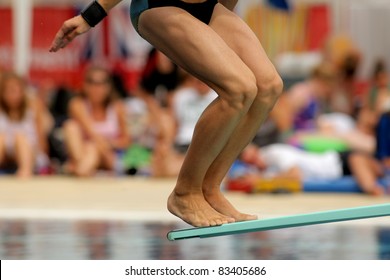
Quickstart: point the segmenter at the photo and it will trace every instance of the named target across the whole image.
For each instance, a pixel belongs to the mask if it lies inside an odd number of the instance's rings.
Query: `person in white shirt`
[[[159,140],[154,150],[152,165],[153,175],[157,177],[169,177],[178,176],[179,172],[184,160],[185,155],[190,145],[197,121],[204,110],[218,95],[205,84],[192,76],[188,75],[179,89],[174,93],[170,103],[171,113],[169,114],[160,113],[155,117],[160,129],[158,139]]]
[[[190,76],[184,87],[183,87],[176,91],[173,97],[173,111],[176,124],[175,149],[180,153],[185,153],[190,145],[196,124],[202,113],[206,108],[217,96],[216,92],[209,87],[204,83],[194,77]]]
[[[344,152],[342,153],[331,151],[320,154],[308,152],[292,146],[284,144],[273,144],[259,149],[255,145],[250,145],[241,153],[241,158],[244,162],[255,165],[261,171],[261,176],[268,177],[273,177],[281,175],[290,175],[301,180],[310,179],[336,179],[348,175],[353,175],[363,192],[374,195],[384,195],[384,190],[377,182],[377,178],[383,175],[383,171],[379,163],[371,156],[367,154],[359,152]]]

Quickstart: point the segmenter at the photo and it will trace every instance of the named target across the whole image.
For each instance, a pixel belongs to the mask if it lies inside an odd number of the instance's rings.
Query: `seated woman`
[[[98,168],[113,171],[117,170],[118,166],[118,151],[126,149],[130,143],[130,137],[126,127],[126,122],[124,105],[118,100],[115,100],[110,72],[104,68],[100,67],[91,67],[86,72],[81,95],[72,99],[69,106],[69,111],[70,119],[64,124],[64,132],[65,142],[68,152],[69,160],[66,166],[69,172],[77,176],[90,176],[94,174]]]
[[[45,153],[47,149],[47,145],[43,127],[44,127],[43,106],[37,99],[28,98],[26,90],[26,86],[22,78],[14,73],[2,73],[0,84],[0,168],[12,169],[16,167],[17,171],[16,174],[20,177],[28,177],[32,175],[35,168],[43,167],[47,162],[47,157]]]
[[[290,115],[291,129],[296,130],[311,130],[315,128],[315,122],[318,116],[324,113],[329,112],[330,108],[330,99],[336,87],[336,78],[333,67],[327,64],[322,64],[313,69],[310,77],[306,80],[291,87],[284,97],[288,106],[288,112]]]

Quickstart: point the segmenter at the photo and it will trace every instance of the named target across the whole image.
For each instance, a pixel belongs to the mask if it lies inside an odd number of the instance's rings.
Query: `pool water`
[[[122,260],[141,259],[251,259],[282,260],[305,260],[310,259],[331,260],[390,259],[390,227],[363,225],[331,224],[254,233],[205,239],[194,239],[171,242],[166,239],[167,232],[173,229],[182,228],[183,224],[177,223],[121,221],[25,220],[0,220],[0,259],[6,260],[17,259],[42,259],[46,260],[55,259],[69,260],[90,259]]]

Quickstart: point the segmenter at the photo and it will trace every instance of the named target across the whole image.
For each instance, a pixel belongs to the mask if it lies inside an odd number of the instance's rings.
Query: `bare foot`
[[[63,172],[66,174],[70,175],[74,175],[75,173],[75,164],[71,161],[67,161],[63,166]]]
[[[92,176],[92,172],[88,169],[82,167],[78,167],[75,171],[75,173],[74,174],[79,177],[90,177]]]
[[[31,177],[32,175],[32,174],[31,170],[23,168],[21,168],[17,170],[16,174],[18,178],[22,179],[26,179]]]
[[[168,199],[168,210],[174,215],[178,217],[189,224],[196,227],[215,226],[235,222],[233,218],[225,216],[219,213],[210,206],[204,198],[202,193],[197,194],[179,195],[174,192],[172,192]]]
[[[375,196],[381,196],[385,194],[385,190],[380,186],[375,186],[369,189],[365,189],[364,191],[369,194]]]
[[[221,192],[220,190],[212,190],[214,191],[210,191],[204,192],[204,196],[206,200],[211,206],[213,208],[220,213],[227,216],[234,218],[236,222],[240,221],[244,221],[255,220],[259,218],[255,215],[251,215],[242,213],[235,209],[235,208],[225,197]]]
[[[92,165],[87,162],[81,161],[77,166],[75,169],[75,175],[79,177],[90,177],[93,175],[94,171],[94,166],[90,166]]]

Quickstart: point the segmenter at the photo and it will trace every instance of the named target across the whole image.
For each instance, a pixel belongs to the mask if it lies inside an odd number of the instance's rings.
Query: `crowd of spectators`
[[[76,90],[56,85],[48,80],[34,87],[21,77],[12,72],[0,70],[0,173],[11,174],[24,178],[35,175],[64,174],[81,177],[89,177],[99,173],[118,175],[135,175],[164,177],[177,175],[189,145],[196,122],[203,111],[217,96],[213,90],[175,65],[162,53],[152,49],[146,62],[137,88],[129,92],[123,86],[123,79],[110,69],[94,65],[85,70],[82,87]],[[255,168],[257,179],[282,176],[292,177],[301,180],[318,177],[332,178],[348,175],[353,175],[364,192],[376,195],[385,194],[387,186],[378,186],[377,179],[386,174],[386,169],[390,167],[390,99],[389,74],[383,61],[379,61],[374,65],[368,89],[361,93],[357,72],[361,59],[360,55],[352,52],[345,55],[336,63],[326,58],[312,70],[311,74],[292,86],[287,88],[252,142],[242,153],[238,159]]]

